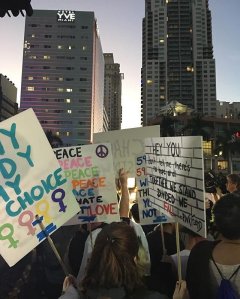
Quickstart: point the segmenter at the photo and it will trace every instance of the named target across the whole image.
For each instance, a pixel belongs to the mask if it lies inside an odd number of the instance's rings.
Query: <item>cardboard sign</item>
[[[5,121],[0,123],[0,233],[0,253],[9,265],[12,266],[45,239],[45,234],[49,234],[53,232],[77,213],[79,209],[78,205],[71,191],[71,186],[65,178],[64,174],[40,125],[32,109],[29,109]],[[45,233],[42,232],[35,218],[35,214],[39,216],[46,229]]]
[[[202,137],[189,137],[184,136],[180,137],[150,138],[145,140],[146,148],[147,171],[149,186],[149,193],[154,206],[167,215],[174,218],[176,222],[178,222],[186,227],[202,236],[206,237],[206,215],[205,210],[203,180],[204,179],[203,164]]]
[[[158,210],[152,205],[151,198],[149,192],[146,165],[146,155],[141,155],[143,156],[138,156],[136,160],[136,180],[137,194],[139,214],[140,224],[143,225],[157,224],[162,223],[172,222],[174,221]]]
[[[115,174],[117,175],[120,168],[123,168],[124,170],[129,172],[129,177],[135,177],[135,164],[136,156],[142,155],[145,151],[144,138],[151,137],[156,137],[160,136],[160,126],[150,126],[148,127],[142,127],[130,129],[118,130],[108,132],[100,133],[93,134],[93,139],[94,143],[105,142],[109,142],[112,146],[112,150],[114,165]]]
[[[66,224],[69,225],[87,222],[111,222],[120,220],[117,198],[112,156],[110,144],[96,144],[92,145],[87,145],[54,149],[54,152],[65,174],[65,176],[71,183],[73,192],[79,204],[80,212]]]

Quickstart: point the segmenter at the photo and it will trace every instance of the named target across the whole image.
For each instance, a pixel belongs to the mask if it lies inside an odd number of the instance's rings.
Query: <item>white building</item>
[[[221,101],[217,101],[217,117],[222,118],[240,119],[240,102],[233,102]]]
[[[42,10],[34,10],[34,14],[30,17],[26,17],[23,57],[23,62],[21,96],[21,109],[33,108],[42,126],[45,131],[50,130],[61,138],[65,145],[69,145],[86,144],[91,142],[93,133],[102,131],[103,127],[104,59],[100,39],[98,35],[96,20],[93,12]]]
[[[142,112],[142,124],[146,125],[150,119],[155,117],[160,108],[173,101],[178,101],[182,103],[204,115],[216,116],[216,90],[215,61],[213,55],[211,15],[208,5],[208,0],[145,0],[145,18],[143,19],[142,78],[141,106]]]

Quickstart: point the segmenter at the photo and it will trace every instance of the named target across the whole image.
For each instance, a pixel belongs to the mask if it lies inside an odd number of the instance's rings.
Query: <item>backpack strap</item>
[[[212,255],[211,258],[214,264],[220,275],[222,279],[226,279],[223,275],[216,263]],[[240,266],[240,265],[239,265],[227,280],[229,280],[229,282],[236,273],[237,275],[238,270],[239,272]]]

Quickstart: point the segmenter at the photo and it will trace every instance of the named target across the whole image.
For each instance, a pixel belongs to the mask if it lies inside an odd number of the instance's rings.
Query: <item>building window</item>
[[[66,103],[71,103],[71,99],[66,99]]]
[[[43,76],[42,79],[45,80],[49,80],[49,77],[47,76]]]
[[[34,91],[35,90],[34,86],[29,86],[25,89],[27,89],[27,91]]]
[[[58,93],[59,92],[63,92],[65,90],[62,88],[57,88]]]
[[[228,161],[224,160],[220,161],[217,161],[218,170],[227,170],[228,168]]]
[[[72,112],[72,110],[68,109],[67,112],[69,114],[73,113]]]
[[[203,141],[203,154],[207,156],[212,156],[212,141]]]
[[[48,55],[45,55],[44,54],[43,59],[49,59],[52,58]]]
[[[65,90],[68,92],[72,92],[72,89],[68,88]]]
[[[29,75],[28,80],[33,80],[34,79],[31,75],[30,77]]]
[[[59,49],[63,49],[63,46],[62,45],[58,45],[57,48]]]

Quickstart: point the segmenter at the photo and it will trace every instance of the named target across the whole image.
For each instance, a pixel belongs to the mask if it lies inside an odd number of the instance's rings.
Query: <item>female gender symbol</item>
[[[12,248],[17,248],[17,244],[19,243],[19,240],[14,240],[13,236],[14,230],[13,225],[12,225],[8,223],[5,224],[1,226],[0,227],[0,240],[8,240],[10,244],[8,247],[9,248],[14,247]],[[9,229],[9,230],[8,234],[3,234],[4,229]]]
[[[24,211],[24,212],[20,214],[18,221],[18,223],[22,226],[26,226],[28,228],[28,232],[27,235],[31,235],[29,234],[33,235],[31,236],[35,235],[36,228],[33,227],[32,222],[35,220],[34,215],[31,211]],[[25,215],[29,215],[28,216],[27,222],[25,219],[23,219]],[[24,220],[26,221],[23,221]]]
[[[36,214],[42,215],[44,219],[45,222],[47,223],[51,223],[52,219],[48,212],[50,208],[50,204],[49,203],[46,199],[43,199],[40,201],[35,205],[36,209]]]
[[[59,188],[55,190],[54,190],[51,196],[52,200],[52,201],[57,202],[58,202],[60,207],[59,212],[65,212],[67,207],[68,206],[64,205],[63,199],[65,198],[65,191],[63,189]]]

